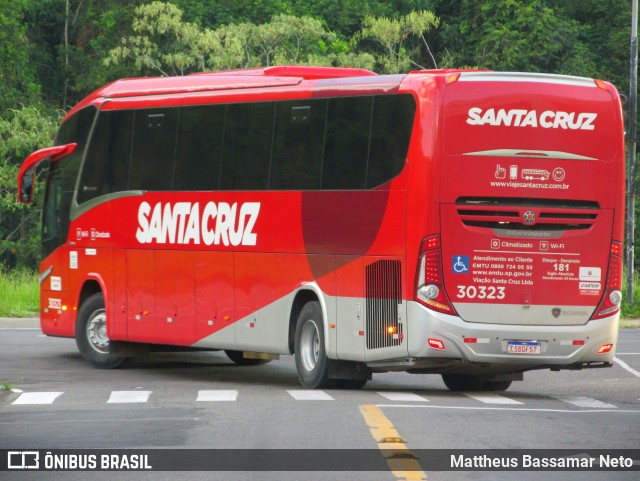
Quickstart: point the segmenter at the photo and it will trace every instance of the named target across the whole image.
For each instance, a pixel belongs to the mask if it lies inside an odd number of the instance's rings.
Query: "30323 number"
[[[496,287],[494,286],[473,286],[457,285],[457,299],[477,299],[500,300],[505,298],[505,287],[501,286]]]

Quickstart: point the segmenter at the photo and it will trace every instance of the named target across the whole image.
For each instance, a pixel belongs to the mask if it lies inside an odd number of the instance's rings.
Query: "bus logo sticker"
[[[521,178],[525,180],[535,180],[546,181],[550,178],[550,174],[547,170],[541,169],[523,169],[521,172]]]
[[[523,216],[524,223],[530,225],[534,223],[536,219],[536,215],[533,211],[529,210],[524,213]]]
[[[50,290],[55,291],[62,291],[62,284],[61,277],[57,276],[51,276],[50,279]]]
[[[579,281],[601,282],[601,268],[597,267],[579,267]]]
[[[207,202],[201,209],[200,202],[193,203],[187,202],[167,203],[157,202],[153,207],[147,202],[143,202],[139,205],[138,214],[138,227],[134,236],[140,244],[181,244],[239,246],[255,246],[257,242],[257,234],[254,229],[261,206],[260,202],[230,203],[223,202]]]
[[[70,269],[78,269],[78,251],[70,251],[69,254]]]
[[[62,301],[61,299],[49,298],[48,301],[48,305],[49,309],[62,309]]]
[[[559,317],[561,314],[561,309],[558,307],[556,307],[552,309],[552,314],[554,318],[559,318]]]
[[[461,256],[455,255],[452,259],[452,269],[453,273],[469,273],[469,256]]]
[[[564,180],[566,176],[565,170],[560,167],[557,168],[553,170],[553,178],[556,182],[560,182]]]

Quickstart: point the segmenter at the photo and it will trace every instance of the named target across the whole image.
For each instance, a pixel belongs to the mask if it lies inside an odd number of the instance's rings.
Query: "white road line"
[[[328,394],[322,391],[306,390],[286,390],[295,400],[301,400],[305,401],[312,400],[323,400],[321,401],[330,400],[334,400],[334,398]]]
[[[389,400],[393,401],[414,402],[429,402],[429,400],[418,395],[414,393],[398,392],[378,392],[378,394],[384,397]]]
[[[579,397],[563,396],[551,396],[556,399],[580,407],[594,409],[617,409],[617,406],[610,404],[592,398],[577,396]]]
[[[635,376],[640,378],[640,372],[632,368],[627,364],[623,361],[616,357],[614,357],[614,362],[615,362],[623,368]]]
[[[198,396],[196,401],[203,402],[233,401],[237,401],[238,391],[236,390],[198,390]]]
[[[493,404],[516,405],[524,404],[523,403],[503,396],[498,394],[475,394],[463,393],[468,397],[487,404]]]
[[[148,402],[151,391],[112,391],[109,399],[106,403],[144,403]]]
[[[376,404],[381,408],[417,408],[440,409],[479,411],[490,411],[533,412],[567,413],[571,414],[598,413],[633,414],[640,415],[640,410],[600,409],[579,409],[581,410],[563,409],[506,407],[464,406],[449,406],[422,404],[403,405],[399,404]]]
[[[11,404],[20,405],[42,405],[51,404],[64,392],[31,392],[29,393],[23,393]]]

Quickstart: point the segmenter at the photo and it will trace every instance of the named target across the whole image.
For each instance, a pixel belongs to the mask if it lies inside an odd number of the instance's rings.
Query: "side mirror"
[[[33,194],[33,190],[35,178],[35,168],[27,170],[19,181],[20,190],[19,188],[19,200],[24,203],[29,204],[32,202]]]
[[[72,143],[38,150],[27,157],[20,168],[18,175],[18,201],[28,204],[32,202],[36,167],[43,161],[49,158],[53,162],[62,158],[72,153],[77,147],[77,143]]]

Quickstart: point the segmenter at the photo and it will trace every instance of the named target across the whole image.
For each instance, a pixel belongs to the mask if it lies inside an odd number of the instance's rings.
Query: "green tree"
[[[21,204],[17,200],[17,176],[20,163],[33,151],[51,145],[62,115],[43,106],[32,105],[18,110],[11,111],[11,115],[4,119],[0,119],[0,263],[10,267],[23,267],[36,268],[39,255],[39,216],[37,210]]]
[[[25,9],[24,22],[28,26],[27,37],[35,46],[30,52],[30,62],[36,71],[38,82],[48,103],[58,108],[67,109],[96,88],[114,79],[132,75],[126,70],[117,65],[106,69],[102,62],[108,51],[116,45],[123,36],[130,34],[134,8],[141,3],[136,0],[46,0],[31,0]]]
[[[383,17],[378,18],[370,16],[365,18],[362,30],[357,37],[364,39],[371,39],[382,48],[382,52],[376,55],[376,62],[382,72],[387,73],[399,73],[408,71],[413,65],[419,68],[424,68],[412,60],[412,54],[418,51],[420,44],[410,49],[410,37],[416,37],[421,40],[423,44],[427,45],[424,35],[430,30],[439,26],[440,19],[429,11],[412,12],[397,19]]]
[[[440,0],[436,9],[446,20],[439,42],[443,55],[443,67],[458,67],[462,65],[473,65],[479,68],[508,71],[550,72],[580,75],[594,75],[596,64],[589,47],[581,41],[581,25],[553,8],[544,0],[463,0],[455,4]]]
[[[133,65],[139,74],[183,75],[197,71],[269,66],[276,64],[304,64],[373,66],[371,55],[358,55],[350,50],[351,44],[339,40],[336,34],[326,30],[319,20],[308,17],[297,17],[289,15],[276,15],[269,22],[257,25],[249,22],[222,26],[216,29],[205,28],[183,20],[183,12],[177,6],[164,2],[153,2],[136,8],[133,28],[134,35],[123,38],[121,45],[112,49],[105,60],[105,65]]]
[[[25,0],[20,0],[13,2],[0,2],[0,116],[5,114],[6,109],[14,108],[19,105],[36,101],[40,98],[40,88],[36,80],[34,69],[30,61],[29,54],[32,48],[27,36],[28,27],[24,21],[25,11],[29,3]]]

